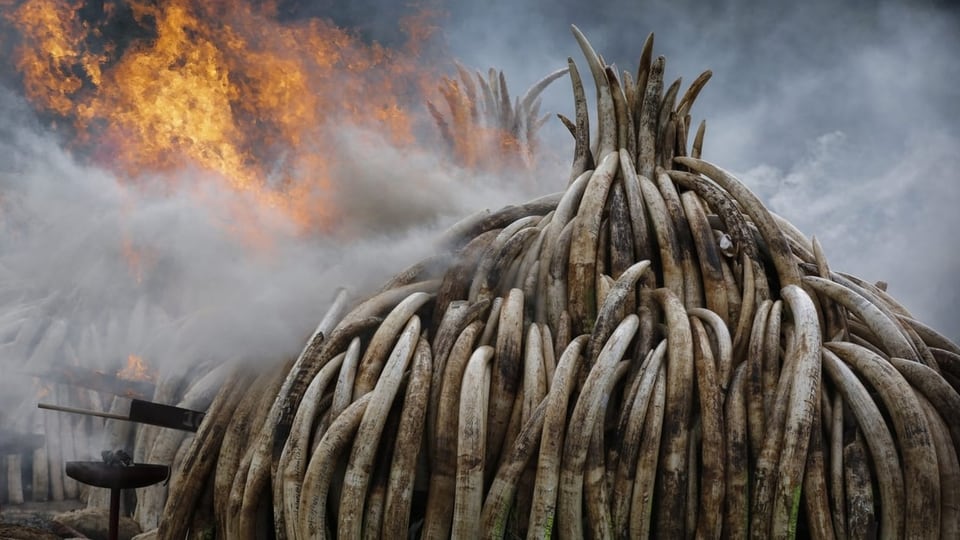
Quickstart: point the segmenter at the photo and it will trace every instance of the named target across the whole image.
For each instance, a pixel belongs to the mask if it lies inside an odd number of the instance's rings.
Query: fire
[[[144,274],[146,268],[150,262],[149,253],[134,246],[128,235],[125,234],[121,240],[121,248],[122,254],[127,263],[127,266],[132,276],[138,284],[143,282]]]
[[[37,385],[36,396],[37,401],[41,401],[51,395],[52,391],[51,386],[47,384],[35,383],[35,387]]]
[[[139,355],[129,354],[126,366],[117,372],[116,375],[118,378],[132,381],[138,381],[155,382],[157,378],[157,372],[149,368],[145,361]]]
[[[66,124],[77,146],[127,179],[150,174],[166,175],[187,168],[202,171],[230,189],[249,194],[258,204],[284,213],[303,230],[328,227],[336,212],[324,202],[332,186],[330,171],[335,158],[325,141],[344,122],[376,131],[398,146],[413,145],[415,117],[410,108],[436,77],[417,63],[417,54],[434,31],[431,14],[425,10],[400,22],[408,37],[407,44],[396,50],[369,43],[323,19],[280,21],[273,2],[224,1],[196,2],[185,0],[87,3],[75,0],[23,0],[3,10],[19,34],[12,50],[26,96],[38,110]],[[250,210],[237,207],[234,221],[242,224]]]

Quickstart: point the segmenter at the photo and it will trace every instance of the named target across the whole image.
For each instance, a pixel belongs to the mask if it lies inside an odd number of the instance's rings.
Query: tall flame
[[[323,140],[342,122],[375,130],[394,145],[412,145],[414,121],[408,106],[434,77],[417,65],[416,54],[432,32],[430,12],[423,11],[401,23],[408,36],[407,44],[399,51],[368,43],[322,19],[280,22],[272,2],[233,1],[193,2],[189,0],[104,2],[100,11],[76,0],[8,0],[17,7],[3,10],[20,34],[14,48],[14,62],[22,78],[25,95],[37,108],[68,123],[80,145],[122,175],[133,178],[147,173],[167,173],[187,166],[205,171],[232,189],[252,195],[260,204],[282,211],[303,228],[325,227],[335,212],[323,202],[330,185],[331,154]]]

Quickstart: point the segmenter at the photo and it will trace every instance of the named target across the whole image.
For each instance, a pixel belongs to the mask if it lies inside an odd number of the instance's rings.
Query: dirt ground
[[[81,502],[74,499],[69,501],[29,502],[18,505],[3,504],[0,508],[0,540],[10,539],[25,540],[58,539],[63,537],[52,524],[51,518],[57,514],[81,508],[85,505]]]

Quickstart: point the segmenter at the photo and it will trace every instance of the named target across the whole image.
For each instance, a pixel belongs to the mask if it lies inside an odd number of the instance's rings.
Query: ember
[[[121,379],[132,381],[139,381],[156,382],[157,374],[155,370],[151,370],[140,356],[131,354],[128,357],[126,366],[117,372],[116,376]]]

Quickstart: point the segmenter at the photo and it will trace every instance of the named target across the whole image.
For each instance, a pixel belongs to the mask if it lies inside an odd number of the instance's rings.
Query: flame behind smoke
[[[51,386],[45,383],[39,383],[35,381],[34,384],[36,388],[36,400],[41,401],[45,399],[51,395],[52,391]]]
[[[118,371],[116,375],[118,378],[133,381],[142,381],[155,382],[157,378],[157,373],[149,367],[142,357],[134,354],[130,354],[127,359],[127,363],[125,367]]]
[[[366,42],[320,18],[281,23],[272,4],[243,1],[190,2],[186,0],[105,2],[101,9],[62,0],[23,0],[4,16],[20,34],[14,47],[14,64],[21,76],[24,92],[35,108],[68,125],[77,146],[93,154],[97,161],[129,179],[193,166],[210,173],[233,189],[253,195],[260,204],[277,209],[303,229],[328,226],[335,213],[327,204],[333,155],[324,141],[342,122],[379,132],[391,145],[414,145],[414,121],[410,106],[435,77],[417,65],[416,55],[432,32],[431,18],[426,10],[400,23],[409,39],[398,51]],[[242,224],[245,210],[238,207],[234,212]]]

